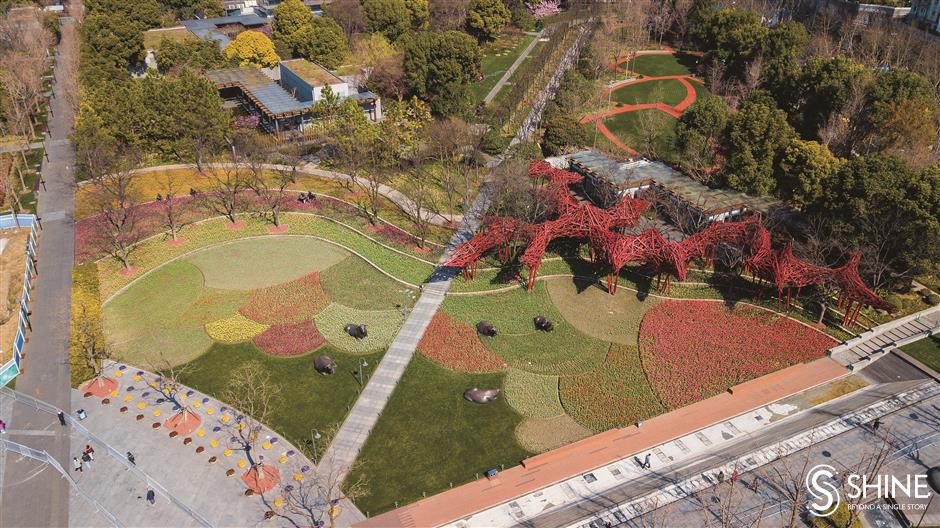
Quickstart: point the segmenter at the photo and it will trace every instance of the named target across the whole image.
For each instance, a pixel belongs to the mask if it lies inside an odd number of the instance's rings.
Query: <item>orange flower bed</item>
[[[291,282],[257,290],[253,292],[251,297],[239,310],[243,315],[257,322],[270,325],[275,325],[299,322],[311,318],[327,307],[330,303],[330,299],[327,293],[323,290],[318,272],[313,272],[301,278]]]
[[[273,355],[284,356],[295,356],[311,351],[323,345],[326,341],[316,327],[313,321],[308,320],[297,323],[282,325],[274,325],[253,338],[253,342],[263,351]]]
[[[432,320],[417,348],[418,351],[426,357],[452,370],[471,372],[492,372],[500,370],[507,366],[503,360],[491,351],[482,343],[477,335],[476,330],[454,319],[443,311],[439,310]]]

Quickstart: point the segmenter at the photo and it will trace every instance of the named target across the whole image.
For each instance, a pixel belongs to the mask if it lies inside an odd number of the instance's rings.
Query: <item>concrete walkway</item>
[[[483,103],[487,104],[494,99],[501,89],[506,85],[513,74],[528,56],[543,36],[545,36],[545,29],[536,34],[533,40],[505,72],[497,83],[483,99]]]
[[[877,326],[842,344],[831,349],[829,353],[831,357],[840,363],[855,370],[864,368],[872,363],[876,359],[896,348],[926,337],[932,334],[940,334],[940,306],[936,306],[908,316]]]
[[[32,330],[23,361],[23,371],[16,381],[17,390],[50,403],[68,412],[70,408],[70,368],[69,363],[71,275],[74,255],[74,224],[73,219],[75,178],[74,174],[75,150],[68,138],[75,119],[58,82],[62,75],[63,55],[57,55],[55,68],[56,78],[47,145],[48,159],[44,161],[42,170],[47,189],[40,194],[38,210],[43,229],[39,243],[38,276],[33,305]],[[33,527],[67,526],[69,522],[69,485],[55,470],[31,459],[9,455],[5,463],[0,504],[0,526]],[[7,420],[10,440],[50,454],[65,467],[71,459],[69,438],[55,417],[21,404],[14,404],[11,415]],[[79,46],[66,44],[57,48],[64,53]],[[80,0],[72,0],[70,10],[83,8]],[[62,18],[62,24],[76,24],[72,18]],[[49,431],[53,434],[31,434],[35,431]],[[65,34],[77,36],[78,31]]]
[[[35,142],[28,144],[28,146],[22,144],[12,145],[8,145],[0,146],[0,153],[9,153],[20,152],[26,150],[32,150],[40,148],[43,146],[43,142]]]

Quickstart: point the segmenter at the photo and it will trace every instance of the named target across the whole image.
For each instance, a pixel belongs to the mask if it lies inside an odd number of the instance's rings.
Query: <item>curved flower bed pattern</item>
[[[250,340],[267,329],[268,326],[249,319],[239,313],[233,316],[206,324],[206,332],[213,339],[225,343],[236,343]]]
[[[483,344],[477,335],[476,330],[454,319],[440,309],[434,316],[427,330],[418,345],[417,350],[426,357],[452,370],[468,372],[494,372],[506,367],[506,363]]]
[[[310,320],[306,320],[297,323],[278,325],[273,325],[263,332],[254,337],[253,342],[263,351],[270,354],[280,356],[296,356],[312,351],[321,346],[326,342],[325,338],[318,330],[314,322]]]
[[[255,321],[266,324],[292,323],[301,322],[314,316],[322,311],[330,304],[331,300],[321,286],[319,272],[313,272],[297,280],[274,286],[253,291],[251,297],[239,310],[241,314]]]
[[[662,401],[668,408],[677,408],[717,394],[735,385],[794,364],[821,357],[836,342],[832,338],[790,319],[750,306],[740,305],[729,311],[721,303],[702,301],[670,301],[662,301],[647,312],[640,329],[640,349],[642,361],[649,380]]]

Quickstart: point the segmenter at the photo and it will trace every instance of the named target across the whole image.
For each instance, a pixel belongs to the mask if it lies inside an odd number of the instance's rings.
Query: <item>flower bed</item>
[[[504,383],[504,391],[508,404],[523,416],[531,418],[548,418],[564,414],[565,412],[559,397],[559,378],[555,376],[548,376],[532,373],[522,370],[513,368],[508,371]]]
[[[239,313],[233,316],[206,324],[206,331],[211,338],[217,341],[225,343],[236,343],[250,340],[267,329],[268,326],[249,319]]]
[[[828,336],[790,319],[748,305],[738,305],[730,312],[721,303],[702,301],[663,301],[648,311],[641,325],[640,340],[641,359],[652,385],[667,408],[676,408],[717,394],[735,385],[797,363],[821,357],[836,341]]]
[[[454,319],[443,311],[438,311],[434,316],[427,330],[418,345],[417,350],[426,357],[452,370],[468,372],[494,372],[506,367],[506,364],[480,341],[475,329]]]
[[[242,315],[260,323],[272,325],[300,322],[311,318],[327,307],[331,301],[322,287],[318,272],[313,272],[300,279],[283,284],[253,291],[251,297],[239,310]]]
[[[360,310],[334,303],[315,317],[316,326],[331,344],[345,351],[356,354],[361,354],[379,350],[384,350],[391,342],[404,320],[403,315],[397,310]],[[357,340],[346,333],[344,328],[348,324],[366,324],[368,336],[361,340]]]
[[[253,343],[263,351],[270,354],[280,356],[296,356],[314,350],[324,344],[326,340],[318,330],[313,321],[305,320],[293,324],[273,325],[253,338]]]
[[[638,420],[646,419],[662,413],[664,409],[647,380],[635,345],[627,345],[613,344],[604,362],[592,371],[575,376],[561,378],[560,393],[563,404],[567,412],[581,424],[596,431],[601,431],[630,424]],[[684,339],[690,339],[692,335],[686,335]]]

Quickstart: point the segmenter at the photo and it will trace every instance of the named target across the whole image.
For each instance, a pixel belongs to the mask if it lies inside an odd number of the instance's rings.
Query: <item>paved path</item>
[[[842,364],[855,369],[863,368],[892,349],[926,337],[931,334],[940,334],[940,305],[909,316],[875,327],[844,343],[830,350],[830,356]]]
[[[53,89],[55,96],[52,100],[53,116],[49,123],[48,161],[44,161],[42,170],[47,189],[40,194],[38,211],[43,227],[39,244],[38,276],[33,305],[32,330],[23,362],[23,371],[17,379],[17,390],[46,401],[66,411],[70,409],[69,334],[71,277],[74,254],[74,174],[75,152],[68,138],[75,118],[57,82]],[[0,508],[0,526],[37,527],[65,526],[69,524],[69,485],[56,471],[30,459],[8,456],[4,470]],[[7,426],[24,434],[9,434],[12,440],[49,453],[64,466],[69,460],[69,437],[54,417],[16,403]],[[61,77],[62,56],[58,55],[55,67],[57,81]],[[28,435],[33,430],[52,430],[54,434],[46,436]],[[70,9],[81,9],[81,0],[72,0]],[[58,48],[64,53],[79,46],[63,45]],[[75,24],[71,18],[63,18],[62,24]],[[64,34],[77,36],[78,31]]]
[[[545,34],[545,29],[538,33],[532,41],[507,70],[496,84],[484,98],[482,103],[488,104],[507,83],[516,70],[529,55],[539,41]]]
[[[408,366],[425,331],[443,301],[457,270],[439,266],[424,287],[408,318],[391,344],[328,448],[317,471],[326,474],[347,475],[391,395]],[[451,240],[447,250],[440,260],[440,264],[446,262],[454,248],[472,237],[482,220],[482,216],[489,206],[493,189],[492,185],[483,184],[468,214]],[[339,520],[339,526],[347,526],[366,518],[360,511],[347,511]]]
[[[26,146],[21,144],[17,145],[8,145],[0,146],[0,153],[9,153],[18,152],[26,150],[32,150],[37,149],[43,146],[43,142],[32,142]]]

